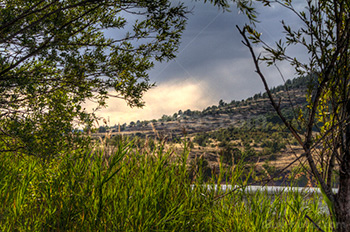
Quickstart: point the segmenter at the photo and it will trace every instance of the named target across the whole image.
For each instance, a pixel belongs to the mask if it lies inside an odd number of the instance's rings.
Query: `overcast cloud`
[[[248,49],[241,43],[242,39],[237,30],[236,25],[243,26],[247,21],[244,15],[238,13],[234,6],[231,12],[224,12],[209,4],[191,1],[188,5],[190,9],[194,7],[193,14],[189,15],[187,27],[183,35],[177,58],[167,63],[156,64],[154,69],[150,71],[150,79],[158,85],[145,94],[146,107],[142,109],[129,109],[125,103],[117,99],[109,99],[109,108],[100,111],[99,115],[110,119],[112,125],[131,121],[155,119],[159,118],[164,114],[173,114],[179,110],[194,109],[201,110],[209,105],[218,104],[220,98],[227,102],[244,99],[264,90],[261,81],[254,71],[254,67]],[[258,24],[258,29],[263,33],[263,37],[269,42],[277,40],[283,36],[281,32],[282,28],[280,21],[283,19],[293,25],[298,23],[295,18],[279,7],[263,8],[260,15],[262,23]],[[282,79],[274,68],[264,69],[270,86],[275,86],[283,83]],[[294,71],[286,64],[281,64],[280,68],[287,79],[294,78]],[[293,54],[303,56],[301,49],[295,49]]]

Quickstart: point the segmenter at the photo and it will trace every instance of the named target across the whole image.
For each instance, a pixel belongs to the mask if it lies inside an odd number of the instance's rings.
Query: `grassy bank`
[[[222,192],[208,191],[203,185],[200,168],[195,172],[192,181],[186,163],[188,152],[185,145],[184,154],[174,154],[171,150],[166,152],[160,144],[153,151],[145,149],[141,151],[133,149],[133,143],[125,141],[118,144],[111,156],[107,156],[104,149],[89,151],[75,151],[45,162],[31,156],[9,153],[0,155],[0,200],[2,204],[0,208],[0,231],[318,231],[314,222],[327,232],[332,230],[330,217],[319,208],[317,196],[306,199],[299,193],[281,194],[272,198],[263,193],[247,194],[243,191],[236,191],[231,194],[222,196]],[[243,184],[240,178],[241,166],[237,164],[234,169],[221,171],[231,178],[229,184],[238,185]],[[214,184],[222,177],[214,175],[208,184]]]

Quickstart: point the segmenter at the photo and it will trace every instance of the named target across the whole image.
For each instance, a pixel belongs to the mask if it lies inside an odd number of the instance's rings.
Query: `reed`
[[[5,153],[0,156],[0,200],[2,204],[0,208],[0,231],[317,231],[313,221],[325,231],[332,231],[331,220],[327,213],[320,209],[318,196],[306,197],[300,193],[285,193],[272,197],[261,191],[252,195],[244,191],[244,182],[241,176],[244,164],[239,164],[228,170],[221,170],[225,177],[228,184],[241,185],[242,191],[237,191],[222,197],[223,192],[209,190],[204,184],[200,171],[196,180],[190,180],[187,162],[189,149],[185,141],[182,154],[176,154],[170,149],[164,149],[164,143],[158,144],[155,149],[142,149],[143,153],[133,147],[133,141],[123,139],[116,143],[112,154],[103,146],[92,150],[76,150],[53,159],[48,162],[43,162],[32,156],[14,156],[10,153]],[[223,175],[214,175],[206,184],[213,185],[222,182]],[[314,221],[307,220],[306,215]]]

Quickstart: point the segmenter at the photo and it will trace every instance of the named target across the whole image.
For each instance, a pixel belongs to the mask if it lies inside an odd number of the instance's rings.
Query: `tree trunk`
[[[340,176],[339,191],[337,195],[336,194],[335,214],[337,226],[337,231],[340,232],[350,232],[350,180],[349,169],[345,169],[345,171],[341,166]],[[345,164],[345,163],[349,164],[349,160],[345,162],[342,163]],[[345,165],[348,166],[350,165]]]
[[[345,131],[343,137],[342,151],[341,154],[342,154],[339,173],[339,188],[338,192],[336,196],[335,209],[335,213],[337,224],[337,232],[350,232],[350,124],[345,126]],[[345,118],[347,118],[350,113],[350,102],[347,100]]]

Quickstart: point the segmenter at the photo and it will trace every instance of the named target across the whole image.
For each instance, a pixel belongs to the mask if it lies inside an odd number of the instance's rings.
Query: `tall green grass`
[[[161,144],[151,151],[144,148],[142,153],[133,148],[133,142],[124,141],[117,144],[113,154],[107,156],[104,148],[85,151],[77,150],[46,162],[40,160],[32,156],[16,156],[12,153],[0,154],[0,231],[318,231],[313,223],[304,217],[307,215],[325,231],[331,231],[331,218],[320,209],[316,196],[306,199],[299,193],[282,194],[272,197],[263,192],[252,194],[245,193],[244,188],[222,197],[218,197],[224,192],[210,190],[204,183],[199,171],[194,175],[196,180],[190,180],[187,162],[188,150],[185,145],[183,154],[175,154],[171,150],[166,151]],[[238,165],[230,170],[221,170],[221,174],[212,178],[207,184],[222,183],[223,172],[230,184],[245,184],[241,182],[242,165]]]

